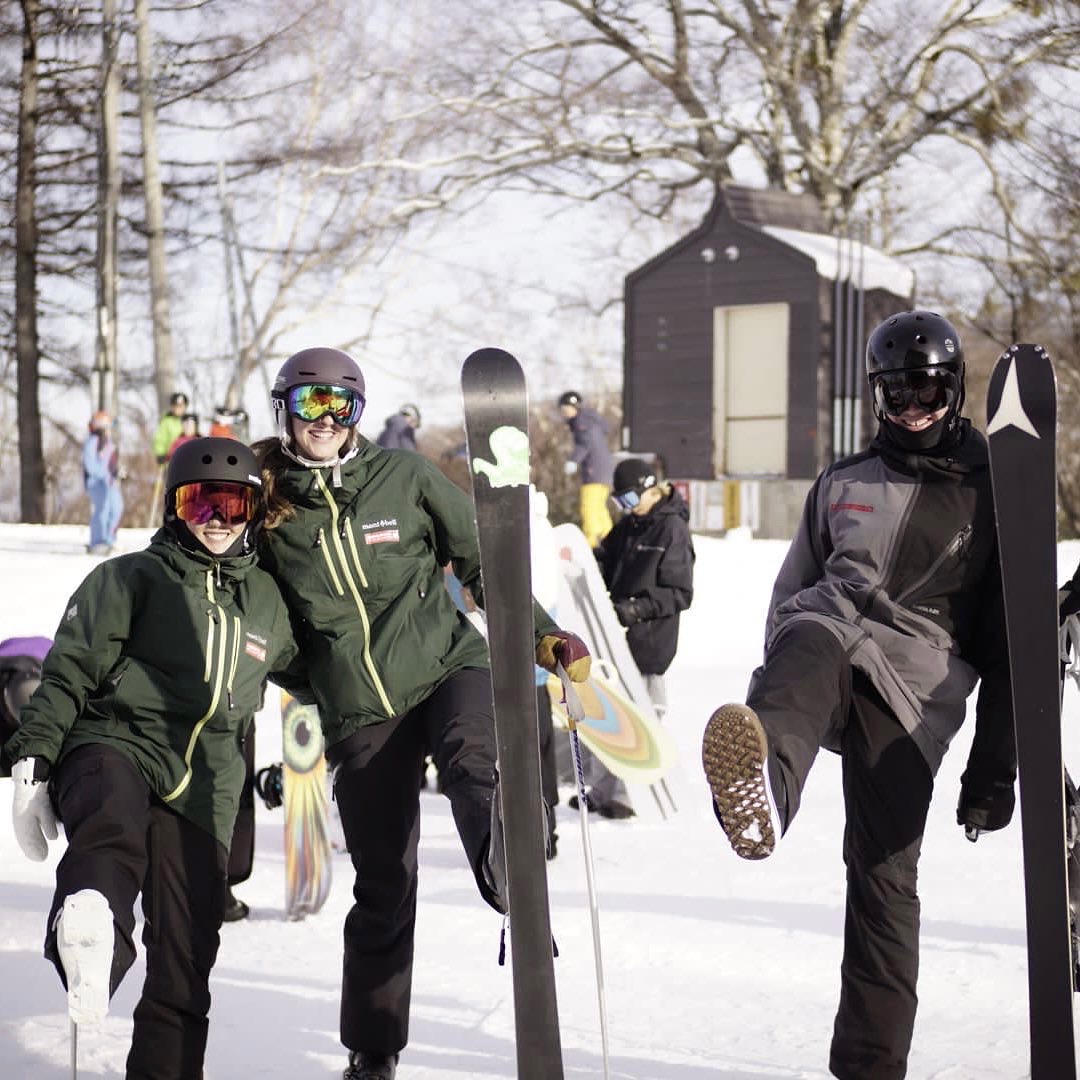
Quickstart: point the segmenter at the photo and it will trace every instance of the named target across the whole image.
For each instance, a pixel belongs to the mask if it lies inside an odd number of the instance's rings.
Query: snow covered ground
[[[698,538],[695,604],[684,619],[680,653],[669,675],[670,728],[682,752],[682,774],[674,784],[682,811],[669,822],[591,822],[600,902],[612,1080],[816,1080],[827,1077],[827,1054],[837,994],[843,911],[842,814],[838,760],[824,753],[817,762],[798,818],[771,860],[743,863],[732,854],[711,815],[698,761],[700,733],[713,707],[742,695],[759,656],[766,603],[784,542]],[[940,772],[919,874],[923,917],[920,1005],[908,1075],[917,1080],[1014,1080],[1027,1075],[1027,998],[1019,823],[970,845],[954,822],[954,807],[971,732],[965,727]],[[214,973],[208,1080],[338,1076],[344,1060],[337,1033],[342,921],[350,903],[350,866],[345,855],[336,855],[334,888],[322,913],[299,924],[283,920],[282,817],[259,806],[255,875],[236,892],[253,907],[250,920],[225,927]],[[516,1074],[510,968],[496,965],[500,921],[477,897],[444,799],[424,795],[420,893],[411,1038],[399,1068],[400,1080],[510,1078]],[[10,831],[10,783],[0,781],[0,1076],[16,1080],[70,1076],[65,998],[52,967],[39,955],[60,840],[44,865],[24,860]],[[603,1075],[592,944],[578,822],[564,803],[559,812],[560,855],[549,866],[562,1037],[567,1079]],[[94,563],[84,552],[86,528],[1,525],[0,529],[1,637],[53,633],[69,594]],[[142,972],[136,965],[118,992],[105,1026],[80,1033],[80,1076],[121,1076]],[[1080,693],[1070,687],[1066,703],[1067,761],[1079,760]],[[258,763],[278,759],[281,735],[269,710],[259,729]],[[1070,543],[1059,554],[1059,578],[1073,572],[1080,544]],[[135,530],[121,534],[125,549],[139,549],[149,534]]]

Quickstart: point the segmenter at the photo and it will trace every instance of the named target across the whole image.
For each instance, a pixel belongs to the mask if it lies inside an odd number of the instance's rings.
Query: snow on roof
[[[761,228],[766,233],[813,258],[819,275],[831,280],[846,280],[850,277],[855,285],[866,290],[881,289],[900,297],[912,297],[915,287],[915,273],[893,257],[860,242],[846,239],[840,240],[834,236],[766,225]]]

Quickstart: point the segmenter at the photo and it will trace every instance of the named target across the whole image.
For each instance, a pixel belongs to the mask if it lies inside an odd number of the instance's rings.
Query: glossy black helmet
[[[170,458],[167,469],[165,485],[167,496],[182,484],[212,481],[228,481],[240,483],[259,489],[262,485],[260,471],[254,454],[249,447],[235,439],[223,437],[205,437],[193,439],[179,446]]]
[[[962,345],[956,328],[941,315],[927,310],[911,310],[893,315],[881,322],[871,333],[866,347],[866,371],[870,382],[878,373],[906,369],[923,369],[948,365],[962,378],[964,365]]]
[[[964,400],[964,359],[960,336],[952,323],[937,313],[925,310],[913,310],[898,313],[884,320],[871,333],[867,342],[865,363],[874,414],[881,423],[885,436],[907,452],[924,452],[932,450],[953,437],[959,429],[960,414]],[[898,418],[914,404],[932,414],[944,409],[941,418],[920,430],[907,429]],[[887,422],[887,416],[896,422]]]
[[[583,400],[581,394],[575,391],[566,391],[558,398],[558,406],[567,406],[580,407]]]

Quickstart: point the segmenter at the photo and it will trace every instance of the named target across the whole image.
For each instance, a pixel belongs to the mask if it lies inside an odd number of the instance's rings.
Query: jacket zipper
[[[206,712],[193,727],[184,755],[185,774],[173,791],[163,797],[163,801],[168,803],[178,798],[188,787],[192,778],[191,758],[201,732],[215,711],[219,703],[226,670],[226,657],[228,653],[229,619],[224,610],[215,598],[213,568],[206,571],[206,585],[207,597],[213,606],[208,609],[208,624],[206,636],[206,666],[204,672],[204,682],[212,685],[211,701]],[[228,677],[228,689],[231,708],[231,694],[232,680],[238,660],[239,628],[239,619],[234,617],[235,633],[232,651],[232,668]],[[221,623],[221,633],[217,634],[214,629],[217,623]]]
[[[336,591],[339,596],[345,596],[345,591],[326,542],[323,528],[320,526],[316,539],[316,545],[321,550]]]
[[[952,539],[943,551],[936,558],[924,574],[895,598],[897,603],[902,603],[925,586],[934,576],[947,559],[955,555],[962,550],[974,527],[970,523],[962,528]]]
[[[364,630],[363,661],[388,717],[393,717],[395,712],[376,667],[370,650],[371,630],[369,618],[356,579],[351,571],[342,539],[343,534],[347,536],[352,551],[355,569],[363,587],[368,587],[367,579],[360,564],[350,523],[347,518],[339,531],[339,512],[337,504],[319,470],[313,470],[316,481],[327,501],[331,512],[333,545],[339,559],[342,576],[355,603]],[[329,549],[324,536],[323,550],[332,574],[341,594],[340,581],[334,571]]]

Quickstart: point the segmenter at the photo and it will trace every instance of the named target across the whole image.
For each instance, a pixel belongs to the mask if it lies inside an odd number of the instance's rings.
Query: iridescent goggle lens
[[[912,405],[931,413],[953,404],[958,397],[960,388],[959,378],[956,373],[946,368],[932,368],[913,370],[900,370],[877,375],[872,383],[875,400],[880,410],[892,416],[899,416]]]
[[[323,384],[309,384],[291,387],[287,392],[286,407],[289,414],[306,422],[314,422],[329,413],[337,424],[346,427],[355,426],[360,420],[365,403],[363,398],[355,389]]]
[[[630,511],[640,505],[643,492],[656,485],[656,478],[650,475],[643,477],[636,487],[616,493],[611,496],[616,505],[624,511]]]
[[[244,484],[232,482],[215,481],[184,484],[177,487],[174,494],[176,516],[189,524],[203,525],[216,518],[229,526],[249,522],[256,513],[257,501],[255,489]]]
[[[619,508],[625,511],[630,511],[639,505],[641,501],[641,494],[635,489],[631,489],[627,491],[612,495],[613,500]]]

